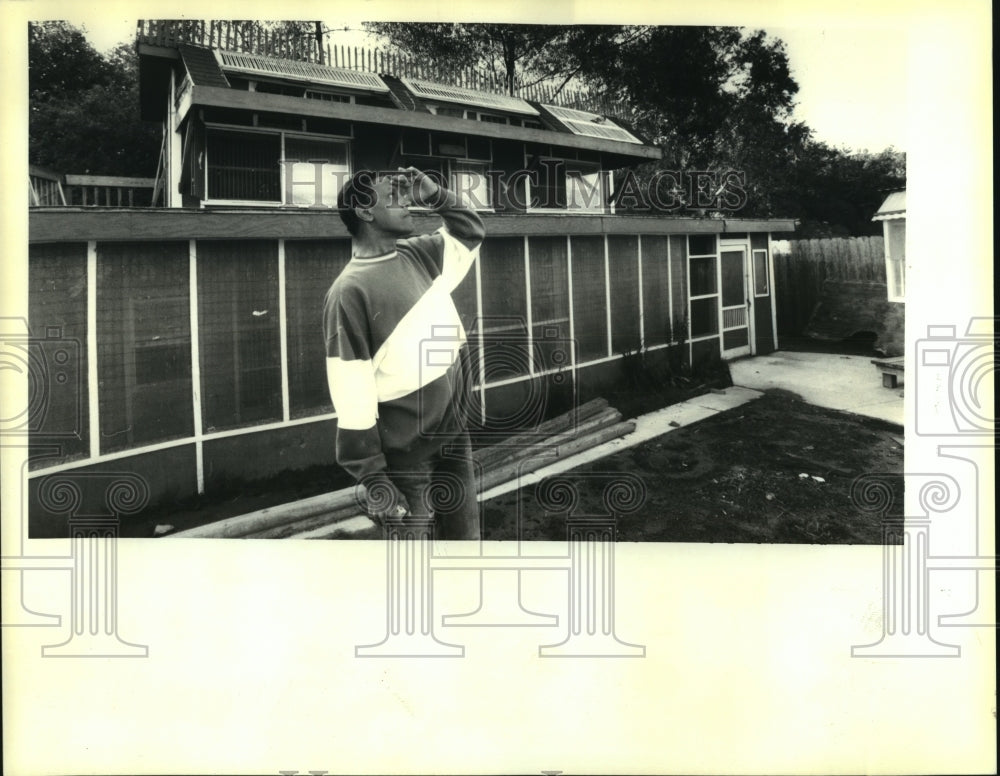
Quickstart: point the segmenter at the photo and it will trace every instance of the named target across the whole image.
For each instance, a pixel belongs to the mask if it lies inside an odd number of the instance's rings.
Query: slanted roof
[[[421,99],[408,90],[399,78],[395,76],[386,74],[382,74],[382,79],[390,91],[390,97],[395,105],[402,110],[412,111],[426,113],[431,113]]]
[[[906,217],[906,190],[890,193],[872,219],[874,221],[880,221],[901,219]]]
[[[374,73],[333,67],[321,64],[225,50],[215,50],[214,54],[223,72],[230,72],[276,78],[310,84],[330,86],[375,93],[388,93],[389,89],[381,78]]]
[[[424,100],[441,101],[488,109],[493,109],[505,112],[536,116],[540,113],[525,100],[515,97],[412,78],[402,78],[402,83],[413,93]]]
[[[156,36],[140,34],[137,40],[140,68],[140,98],[143,120],[163,120],[172,70],[179,79],[186,71],[192,83],[184,111],[193,106],[210,106],[320,117],[364,123],[424,129],[599,152],[604,155],[609,168],[627,166],[639,160],[662,158],[662,150],[612,118],[571,108],[541,104],[505,94],[420,79],[331,66],[311,61],[229,50],[176,39],[177,28],[161,28]],[[358,102],[344,103],[309,100],[284,95],[250,91],[233,87],[226,75],[275,80],[304,86],[331,87],[359,96]],[[427,102],[462,105],[507,114],[513,121],[505,124],[439,115],[428,109]],[[532,119],[532,126],[522,125],[518,118]]]
[[[228,88],[230,84],[220,67],[217,59],[212,50],[208,48],[181,44],[178,48],[185,67],[194,85],[205,86],[214,86]]]
[[[624,128],[616,124],[614,120],[592,112],[554,105],[542,104],[543,109],[569,131],[577,135],[614,140],[631,143],[643,144],[643,141]]]

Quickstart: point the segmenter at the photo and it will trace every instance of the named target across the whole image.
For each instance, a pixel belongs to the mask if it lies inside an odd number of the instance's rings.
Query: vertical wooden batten
[[[92,240],[87,242],[87,351],[89,430],[89,459],[97,459],[100,455],[100,420],[99,407],[97,307],[97,242]]]
[[[195,445],[197,491],[199,495],[203,494],[205,489],[203,450],[203,433],[201,401],[200,341],[198,303],[197,246],[195,239],[188,242],[189,250],[189,317],[190,321],[193,425]]]

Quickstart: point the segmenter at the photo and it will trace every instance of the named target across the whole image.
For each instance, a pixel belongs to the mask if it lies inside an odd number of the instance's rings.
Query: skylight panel
[[[591,112],[546,104],[544,107],[570,129],[574,134],[611,140],[641,144],[643,142],[623,128],[615,124],[612,120]]]
[[[219,62],[224,71],[279,78],[284,78],[372,92],[389,92],[388,88],[379,76],[373,73],[331,67],[315,63],[289,60],[252,54],[226,51],[216,51]]]
[[[531,115],[538,115],[538,111],[525,101],[520,98],[468,89],[405,77],[402,82],[415,94],[424,99],[435,101],[442,101],[495,109],[508,112]]]

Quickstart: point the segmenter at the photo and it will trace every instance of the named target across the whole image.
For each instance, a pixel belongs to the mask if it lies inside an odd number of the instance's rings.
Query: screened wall
[[[35,468],[76,465],[192,444],[201,445],[311,423],[335,420],[327,385],[321,321],[324,294],[351,257],[349,239],[334,238],[142,241],[32,245],[30,253],[31,333],[57,333],[73,347],[71,390],[51,393],[44,420],[50,433],[67,435],[57,454],[38,461]],[[453,295],[468,333],[470,373],[475,386],[473,410],[485,426],[500,418],[534,423],[538,418],[520,415],[508,405],[537,392],[537,381],[564,389],[575,384],[580,371],[613,361],[628,353],[685,341],[689,358],[698,359],[721,353],[720,244],[715,235],[544,235],[488,237],[479,261]],[[754,236],[754,263],[766,265],[766,235]],[[87,359],[96,352],[96,369]]]

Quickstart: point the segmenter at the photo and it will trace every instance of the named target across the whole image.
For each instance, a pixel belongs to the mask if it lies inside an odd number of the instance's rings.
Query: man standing
[[[342,187],[337,200],[340,215],[352,237],[352,258],[326,294],[323,317],[329,390],[338,418],[336,453],[338,462],[368,489],[368,515],[377,522],[406,514],[432,518],[437,539],[480,539],[480,528],[470,444],[463,414],[466,386],[460,350],[466,335],[451,296],[477,257],[485,232],[479,215],[459,204],[454,194],[411,167],[398,174],[378,176],[368,170],[357,173]],[[444,219],[444,226],[433,234],[412,237],[414,226],[409,204],[430,208]],[[438,503],[431,503],[433,490],[437,489]]]

